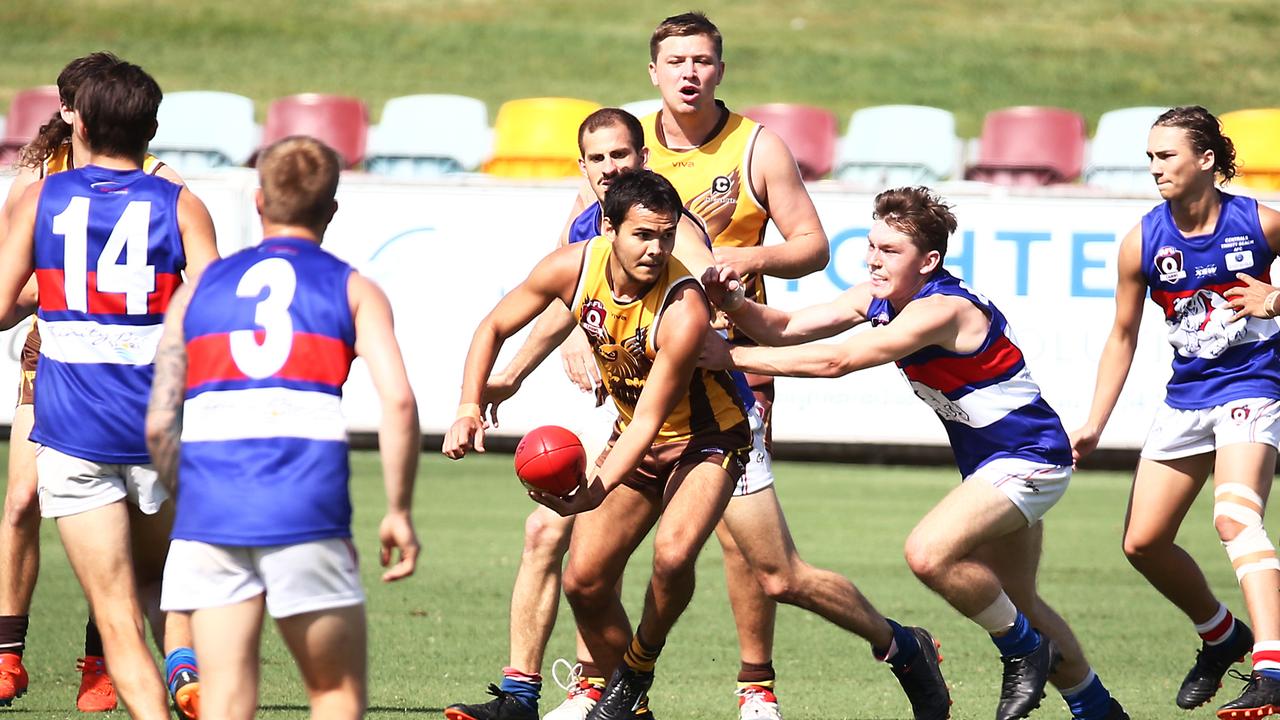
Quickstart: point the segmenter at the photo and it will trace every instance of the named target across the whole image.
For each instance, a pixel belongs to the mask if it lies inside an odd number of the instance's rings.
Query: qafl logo
[[[1238,406],[1229,409],[1230,415],[1232,421],[1238,423],[1243,423],[1248,421],[1252,410],[1247,406]]]
[[[1182,251],[1176,248],[1166,246],[1160,248],[1155,255],[1154,264],[1160,281],[1171,284],[1176,283],[1187,275],[1184,269],[1184,260]]]
[[[581,323],[584,329],[590,336],[597,337],[603,334],[603,327],[607,314],[601,301],[596,299],[592,299],[584,303],[581,310]]]

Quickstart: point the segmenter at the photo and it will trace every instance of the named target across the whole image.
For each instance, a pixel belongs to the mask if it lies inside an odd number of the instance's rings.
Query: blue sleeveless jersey
[[[992,303],[945,270],[940,270],[925,284],[913,299],[942,295],[961,297],[979,307],[991,320],[983,344],[973,353],[956,353],[931,345],[896,362],[917,395],[934,409],[946,428],[960,472],[966,477],[992,460],[1010,457],[1056,465],[1071,465],[1072,459],[1069,440],[1057,414],[1041,396],[1039,387],[1032,378],[1004,316]],[[874,327],[888,324],[897,315],[888,301],[873,298],[868,311]]]
[[[348,298],[348,280],[353,269],[308,240],[288,238],[272,238],[211,265],[203,274],[183,319],[188,363],[183,423],[179,490],[173,538],[236,546],[268,546],[350,536],[349,466],[346,426],[341,410],[341,391],[354,356],[355,329]]]
[[[1277,322],[1252,317],[1229,323],[1234,311],[1226,305],[1225,290],[1245,284],[1235,276],[1241,272],[1270,283],[1269,271],[1274,255],[1261,228],[1256,200],[1221,192],[1222,203],[1216,226],[1212,234],[1188,238],[1176,227],[1167,201],[1147,213],[1142,220],[1142,269],[1150,291],[1150,297],[1164,312],[1174,353],[1172,376],[1167,386],[1166,403],[1176,409],[1203,409],[1250,397],[1280,398],[1280,360],[1277,356]]]
[[[143,464],[151,462],[145,443],[145,416],[164,313],[186,267],[176,203],[182,187],[139,170],[123,171],[92,166],[48,175],[41,190],[34,231],[34,263],[39,293],[37,323],[42,340],[37,370],[40,399],[30,440],[76,457],[100,463]]]

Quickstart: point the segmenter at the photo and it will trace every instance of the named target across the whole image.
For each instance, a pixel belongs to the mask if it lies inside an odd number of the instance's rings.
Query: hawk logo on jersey
[[[708,234],[713,240],[723,233],[729,225],[736,210],[736,203],[741,187],[741,176],[739,168],[735,168],[730,174],[716,177],[709,188],[691,199],[685,206],[702,220]]]
[[[599,335],[591,337],[593,348],[602,365],[602,377],[604,389],[618,402],[634,408],[639,399],[652,363],[645,352],[648,328],[642,327],[637,330],[636,334],[617,344],[602,328]]]
[[[1183,251],[1172,247],[1166,246],[1160,248],[1155,255],[1154,264],[1160,281],[1171,284],[1176,283],[1187,275],[1184,269]]]

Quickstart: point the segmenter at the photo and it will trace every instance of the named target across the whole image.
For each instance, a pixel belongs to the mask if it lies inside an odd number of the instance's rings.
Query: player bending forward
[[[291,137],[266,148],[258,164],[261,183],[256,199],[263,226],[264,242],[209,266],[194,291],[178,292],[166,317],[147,423],[147,440],[162,480],[173,488],[180,468],[181,488],[161,601],[166,610],[193,611],[193,629],[202,669],[202,711],[208,718],[252,718],[256,712],[259,674],[258,648],[264,607],[274,618],[302,673],[314,718],[356,718],[367,706],[366,626],[356,552],[351,542],[348,451],[340,394],[354,356],[364,358],[383,407],[379,439],[389,509],[380,526],[383,566],[398,547],[401,560],[383,575],[384,582],[409,576],[414,570],[419,547],[409,513],[420,437],[416,406],[392,327],[391,307],[381,289],[318,246],[334,213],[340,163],[332,150],[311,138]]]
[[[1041,397],[1000,310],[941,267],[956,220],[949,207],[925,188],[900,188],[877,195],[867,257],[871,277],[830,302],[790,313],[748,301],[737,302],[727,291],[737,285],[736,273],[726,268],[710,269],[704,279],[708,296],[730,315],[735,324],[765,347],[730,346],[715,336],[709,338],[702,364],[777,376],[833,377],[894,361],[910,382],[915,393],[934,408],[946,428],[964,482],[932,509],[913,530],[905,546],[908,563],[918,577],[959,611],[989,632],[1005,667],[996,720],[1024,718],[1040,704],[1048,680],[1060,689],[1075,718],[1118,720],[1129,717],[1095,675],[1067,624],[1037,594],[1035,581],[1040,552],[1043,514],[1064,494],[1071,474],[1071,450],[1059,418]],[[837,344],[802,344],[831,336],[870,320],[874,329]]]

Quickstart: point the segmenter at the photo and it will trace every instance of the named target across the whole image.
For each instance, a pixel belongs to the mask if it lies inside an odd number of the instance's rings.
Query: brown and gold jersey
[[[72,145],[70,140],[62,143],[44,163],[41,169],[41,177],[46,177],[67,170],[75,168],[72,150]],[[142,168],[147,174],[155,175],[165,164],[155,156],[148,153],[144,160]]]

